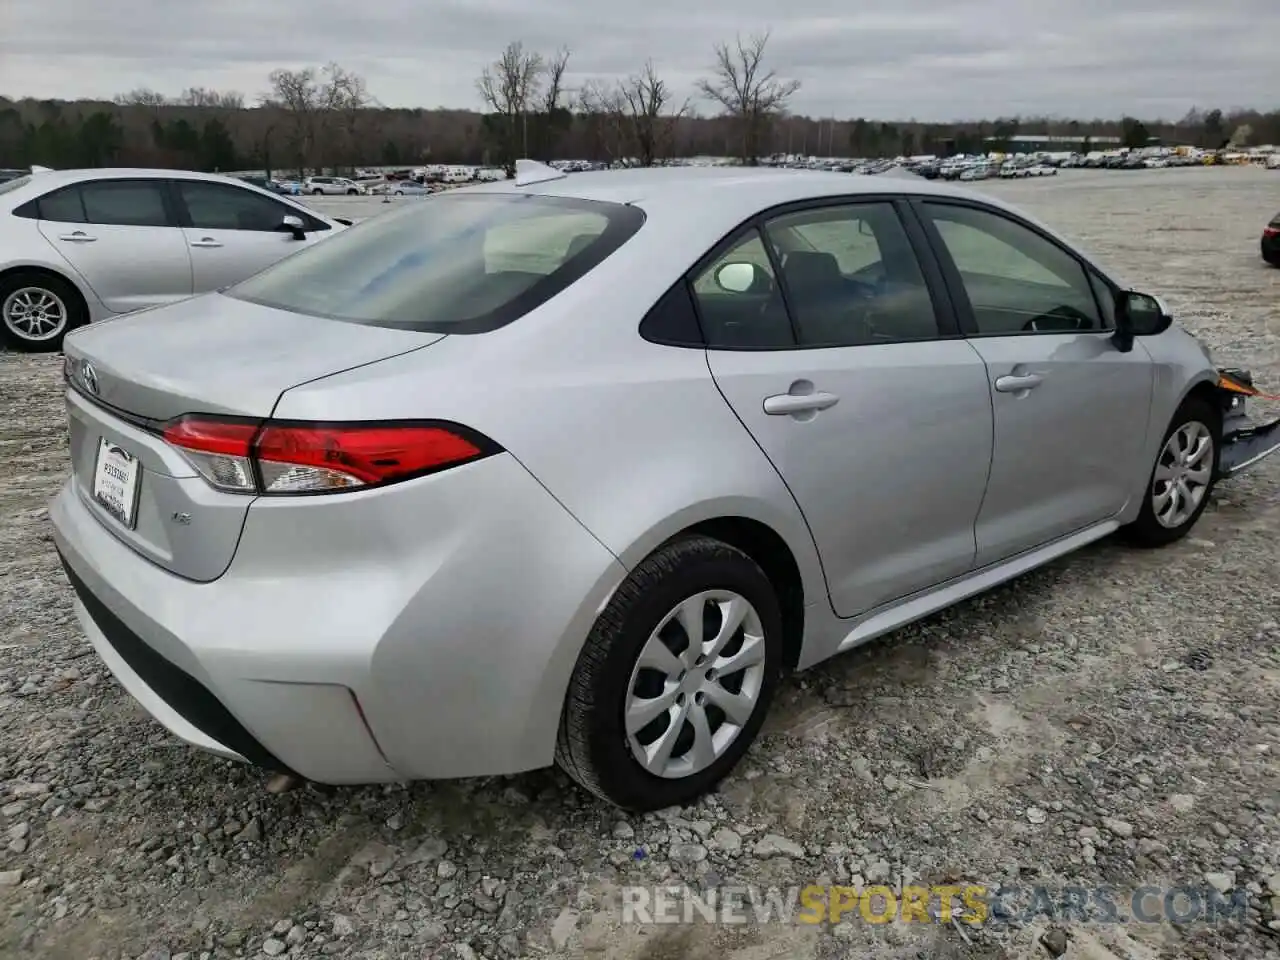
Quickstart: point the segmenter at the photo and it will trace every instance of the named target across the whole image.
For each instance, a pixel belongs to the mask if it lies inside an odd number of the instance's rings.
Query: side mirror
[[[1116,331],[1112,339],[1121,352],[1132,351],[1134,338],[1140,336],[1153,336],[1164,332],[1171,326],[1173,319],[1164,303],[1158,297],[1134,291],[1123,291],[1116,296]]]
[[[304,222],[300,217],[293,215],[285,215],[282,220],[282,227],[290,232],[295,240],[304,240],[306,236]]]
[[[754,263],[746,262],[730,262],[721,265],[716,271],[714,278],[716,284],[723,291],[733,293],[746,293],[756,285],[759,268]]]

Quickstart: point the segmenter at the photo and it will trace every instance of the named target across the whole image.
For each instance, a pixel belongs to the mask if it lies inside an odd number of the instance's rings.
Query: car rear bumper
[[[320,504],[316,499],[259,501],[250,508],[239,548],[226,575],[209,584],[176,577],[141,557],[111,534],[93,508],[68,484],[51,505],[55,543],[76,594],[76,611],[92,645],[125,689],[174,735],[203,750],[325,783],[356,783],[511,773],[551,764],[565,687],[591,623],[625,572],[619,563],[509,455],[499,455],[445,473]]]

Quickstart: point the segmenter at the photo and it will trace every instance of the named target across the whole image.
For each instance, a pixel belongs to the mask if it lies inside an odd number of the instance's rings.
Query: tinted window
[[[191,225],[196,228],[271,232],[283,230],[283,218],[295,211],[264,196],[224,184],[180,180],[175,182],[189,213]]]
[[[882,202],[807,210],[778,217],[766,225],[766,234],[779,255],[788,301],[801,346],[847,346],[937,338],[939,331],[930,293],[904,228],[892,203]]]
[[[81,191],[77,185],[50,193],[40,198],[38,202],[39,217],[43,220],[68,223],[86,223],[85,213],[81,197]]]
[[[713,348],[787,348],[796,345],[791,324],[771,262],[759,232],[753,229],[692,279],[693,292],[707,346]],[[751,277],[749,284],[736,282],[738,276]],[[726,282],[734,275],[734,282]]]
[[[645,215],[636,207],[566,198],[503,194],[474,194],[470,196],[439,196],[365,221],[280,262],[228,291],[232,296],[278,308],[355,323],[449,333],[479,333],[509,323],[550,299],[613,252],[642,226]]]
[[[1003,335],[1104,329],[1089,279],[1081,263],[1057,245],[1032,230],[999,214],[967,207],[928,203],[926,208],[962,278],[980,335]]]
[[[644,318],[640,326],[640,333],[646,339],[659,344],[686,346],[703,346],[704,342],[699,325],[695,308],[688,284],[682,277],[655,305]]]
[[[142,181],[115,180],[83,183],[80,190],[87,223],[106,225],[155,226],[168,226],[169,222],[164,202],[161,183],[154,181]]]

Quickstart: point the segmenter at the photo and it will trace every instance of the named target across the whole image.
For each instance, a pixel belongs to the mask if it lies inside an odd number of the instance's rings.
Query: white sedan
[[[329,218],[286,197],[228,177],[171,170],[107,169],[40,171],[0,184],[0,337],[11,349],[58,350],[67,331],[90,322],[170,302],[229,286],[349,225],[349,221]]]

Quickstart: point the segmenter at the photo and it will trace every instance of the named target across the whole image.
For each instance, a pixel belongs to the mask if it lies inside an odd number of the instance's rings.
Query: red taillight
[[[1280,227],[1269,226],[1263,229],[1263,237],[1270,239],[1280,237]]]
[[[490,440],[456,424],[437,422],[381,423],[312,423],[277,421],[263,422],[187,415],[166,425],[163,439],[179,449],[210,484],[225,491],[254,494],[313,494],[385,485],[474,460],[499,450]]]

